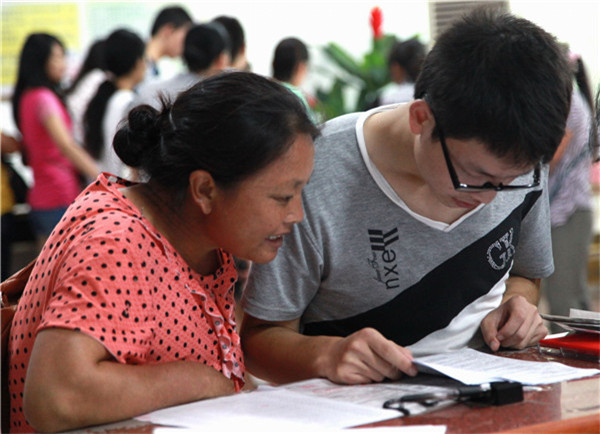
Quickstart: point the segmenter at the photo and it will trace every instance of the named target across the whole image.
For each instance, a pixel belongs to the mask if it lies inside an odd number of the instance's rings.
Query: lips
[[[478,204],[474,204],[466,202],[461,201],[455,198],[453,198],[454,203],[459,207],[462,208],[471,209],[475,208]]]

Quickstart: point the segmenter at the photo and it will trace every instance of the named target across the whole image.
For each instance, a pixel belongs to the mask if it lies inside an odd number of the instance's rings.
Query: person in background
[[[12,244],[14,231],[14,223],[13,208],[16,202],[14,193],[10,183],[8,169],[4,160],[5,156],[12,153],[20,151],[20,143],[13,137],[5,134],[1,131],[1,139],[0,143],[2,158],[2,168],[0,171],[0,183],[1,195],[0,199],[1,217],[0,216],[1,224],[1,281],[3,281],[11,275]]]
[[[565,55],[554,37],[528,20],[486,9],[478,9],[454,22],[440,35],[425,60],[415,88],[415,99],[409,103],[379,107],[367,112],[342,116],[326,123],[315,146],[315,166],[311,180],[302,193],[306,218],[293,228],[272,264],[254,264],[241,302],[245,312],[241,333],[248,368],[254,375],[269,381],[281,382],[320,377],[339,383],[366,383],[418,373],[412,357],[485,346],[494,352],[503,347],[520,349],[535,344],[548,333],[537,310],[540,280],[553,272],[546,168],[564,134],[573,86]]]
[[[151,38],[147,43],[145,53],[148,69],[146,76],[148,82],[161,79],[161,75],[158,66],[159,60],[164,57],[176,58],[181,56],[184,48],[184,40],[188,30],[192,24],[192,19],[189,13],[181,6],[169,6],[160,10],[153,23],[151,30]]]
[[[66,91],[66,103],[73,121],[73,132],[75,140],[80,144],[84,143],[83,120],[84,114],[90,101],[96,93],[100,85],[107,79],[105,57],[104,59],[105,39],[98,39],[90,46],[85,59],[72,83]]]
[[[414,96],[414,85],[420,72],[422,63],[426,54],[426,47],[415,37],[404,41],[400,41],[395,44],[390,51],[388,58],[388,63],[389,71],[392,82],[383,88],[380,95],[379,100],[380,105],[409,102],[413,100]]]
[[[44,247],[17,308],[9,342],[9,372],[11,400],[11,426],[13,431],[60,431],[126,419],[164,407],[233,393],[244,388],[244,362],[233,313],[235,305],[232,288],[236,275],[232,254],[261,264],[273,259],[290,228],[303,218],[301,191],[312,173],[314,149],[313,140],[319,133],[296,98],[272,80],[247,72],[233,72],[207,78],[157,110],[147,105],[134,108],[114,139],[115,150],[124,163],[147,173],[148,182],[135,184],[103,173],[74,202]]]
[[[68,206],[82,190],[80,176],[89,179],[94,179],[100,171],[91,156],[75,142],[72,131],[72,122],[65,105],[59,85],[64,76],[66,67],[64,46],[55,36],[44,33],[35,33],[28,36],[20,53],[17,82],[14,91],[12,100],[13,118],[22,135],[23,149],[33,173],[34,183],[28,193],[28,203],[31,208],[30,214],[31,222],[40,244],[48,237]]]
[[[313,114],[305,94],[300,87],[306,78],[308,71],[309,54],[307,46],[298,38],[290,37],[282,40],[278,43],[275,49],[272,62],[272,76],[289,89],[301,99],[312,119],[315,115]]]
[[[222,15],[213,19],[213,22],[216,22],[222,25],[228,33],[231,45],[230,50],[230,61],[229,68],[242,71],[250,71],[250,65],[248,62],[246,54],[246,47],[245,34],[242,25],[236,18]]]
[[[174,99],[178,93],[189,88],[200,80],[222,71],[229,63],[229,41],[227,33],[219,23],[197,24],[190,28],[185,39],[183,57],[188,71],[167,80],[154,82],[138,90],[138,94],[133,104],[148,104],[156,107],[160,107],[160,95]]]
[[[114,152],[112,145],[113,138],[119,123],[126,115],[128,109],[134,98],[134,89],[144,78],[146,70],[144,59],[144,44],[140,37],[133,32],[123,29],[119,29],[110,34],[106,40],[105,49],[105,57],[106,69],[110,74],[110,78],[101,84],[98,91],[89,104],[84,116],[85,136],[85,148],[97,162],[101,170],[107,172],[126,177],[126,169]]]
[[[598,131],[591,130],[594,113],[593,96],[581,56],[570,54],[570,62],[577,86],[573,93],[565,135],[550,164],[550,172],[548,184],[550,206],[553,255],[555,269],[553,274],[544,280],[543,289],[549,304],[550,314],[569,316],[570,308],[589,310],[591,306],[587,275],[590,244],[592,240],[593,218],[593,207],[591,187],[591,167],[597,153]],[[564,331],[561,327],[552,322],[551,327],[552,332]]]

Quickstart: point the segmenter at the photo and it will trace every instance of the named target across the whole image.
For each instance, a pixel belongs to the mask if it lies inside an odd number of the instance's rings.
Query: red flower
[[[382,13],[381,9],[378,7],[374,7],[371,11],[370,22],[373,32],[373,36],[376,40],[383,36],[382,25],[383,20]]]

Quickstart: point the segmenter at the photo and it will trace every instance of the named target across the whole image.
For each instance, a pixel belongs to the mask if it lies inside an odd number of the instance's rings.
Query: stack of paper
[[[553,315],[541,315],[543,319],[553,322],[570,331],[568,335],[552,336],[548,337],[540,341],[540,349],[546,353],[548,348],[557,350],[559,355],[584,358],[592,357],[596,360],[600,359],[600,313],[575,309],[571,309],[569,317]]]

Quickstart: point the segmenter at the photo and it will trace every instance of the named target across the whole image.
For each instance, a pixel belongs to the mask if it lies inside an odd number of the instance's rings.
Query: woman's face
[[[303,216],[301,193],[309,179],[313,169],[314,147],[312,138],[306,134],[299,134],[285,154],[257,173],[242,182],[232,190],[218,190],[218,196],[214,203],[213,212],[209,215],[211,232],[210,236],[216,245],[238,257],[260,263],[264,263],[274,259],[283,242],[284,235],[288,234],[294,224],[302,220]]]
[[[51,82],[56,83],[60,83],[64,76],[66,69],[67,65],[66,64],[65,53],[63,49],[60,44],[54,43],[51,48],[50,55],[46,63],[46,72],[48,77]]]

